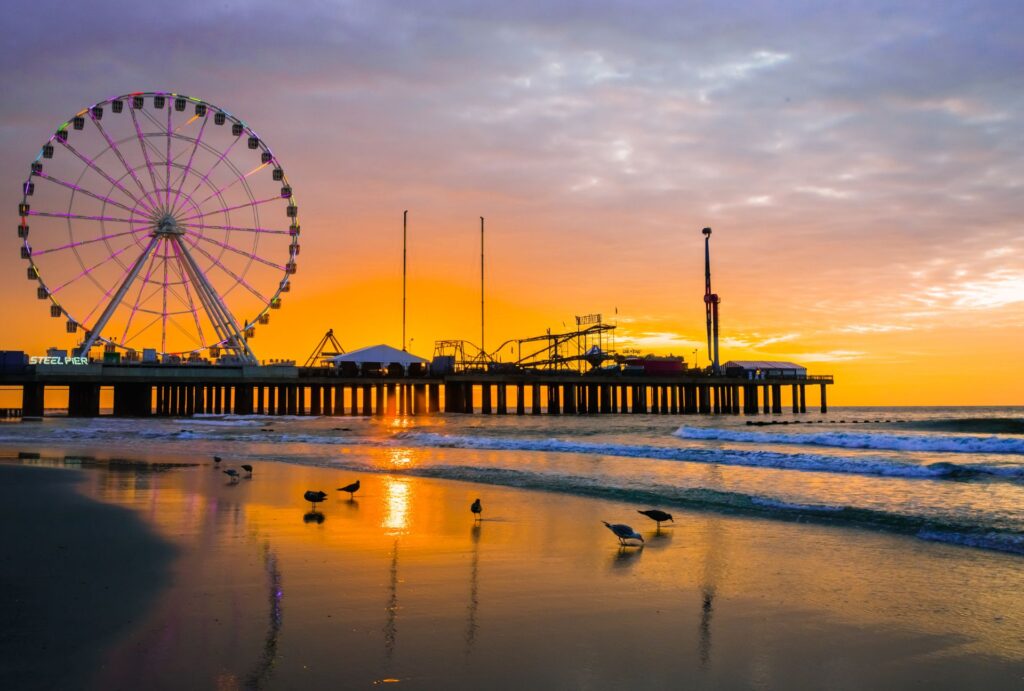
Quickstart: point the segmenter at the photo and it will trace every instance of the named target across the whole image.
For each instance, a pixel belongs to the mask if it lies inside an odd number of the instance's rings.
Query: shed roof
[[[406,367],[416,363],[426,364],[430,361],[412,354],[384,344],[380,344],[359,349],[330,358],[331,363],[353,362],[358,364],[367,363],[377,363],[382,365],[399,364]]]
[[[736,367],[747,369],[774,370],[806,370],[806,367],[795,363],[782,361],[729,361],[722,365],[723,368]]]

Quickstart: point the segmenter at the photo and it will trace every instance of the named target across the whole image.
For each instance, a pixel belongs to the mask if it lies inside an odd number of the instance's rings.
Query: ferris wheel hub
[[[178,224],[177,220],[172,214],[165,214],[156,221],[156,228],[153,235],[162,237],[179,236],[183,235],[185,231],[184,227]]]

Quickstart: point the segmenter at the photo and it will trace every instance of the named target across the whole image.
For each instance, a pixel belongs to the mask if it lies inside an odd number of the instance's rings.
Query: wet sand
[[[156,472],[99,466],[67,474],[44,468],[14,468],[15,473],[59,488],[50,503],[84,504],[128,515],[100,532],[123,544],[142,524],[176,549],[170,561],[141,549],[135,565],[154,572],[140,580],[151,599],[132,600],[107,614],[117,625],[106,638],[92,635],[91,622],[77,622],[54,643],[59,651],[80,649],[79,686],[95,688],[365,688],[382,682],[424,688],[1008,688],[1024,685],[1024,562],[1018,557],[862,531],[681,511],[660,532],[631,505],[565,495],[383,474],[364,474],[355,501],[333,490],[357,478],[334,470],[265,462],[236,484],[207,462],[197,467]],[[64,580],[85,583],[89,592],[118,578],[140,584],[139,576],[126,577],[124,562],[96,550],[91,560],[62,561],[62,582],[22,577],[21,585],[77,611],[82,595],[64,591]],[[41,556],[81,535],[72,523],[39,524],[22,492],[9,492],[4,535],[31,535]],[[644,549],[622,549],[600,521],[628,522],[647,538]],[[331,494],[314,515],[301,496],[306,489],[323,489]],[[484,520],[475,524],[468,505],[480,496]],[[66,478],[80,479],[75,497]],[[96,641],[79,649],[73,641]]]
[[[157,536],[152,527],[132,510],[90,499],[75,491],[75,485],[83,480],[83,472],[0,465],[0,613],[0,689],[77,689],[94,671],[103,651],[147,613],[169,579],[169,569],[176,552],[170,543]]]

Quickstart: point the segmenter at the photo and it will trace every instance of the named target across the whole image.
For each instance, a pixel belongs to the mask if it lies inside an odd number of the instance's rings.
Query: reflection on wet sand
[[[620,546],[611,561],[611,565],[612,569],[620,569],[627,570],[633,567],[639,560],[643,552],[643,547],[638,548],[631,546]]]
[[[388,590],[388,600],[385,608],[386,614],[385,624],[383,628],[385,657],[389,663],[394,655],[397,635],[397,613],[399,608],[397,588],[398,582],[398,566],[399,538],[395,537],[391,555],[390,576]]]
[[[726,555],[724,551],[726,547],[722,534],[719,517],[709,516],[705,522],[707,527],[704,541],[705,549],[704,562],[700,587],[702,598],[698,643],[698,656],[702,670],[706,669],[710,663],[712,642],[712,632],[711,627],[714,610],[714,601],[718,583],[725,569]]]
[[[251,670],[244,676],[244,689],[260,689],[270,677],[277,659],[278,649],[278,641],[283,621],[283,611],[282,607],[283,593],[282,577],[278,567],[278,560],[276,555],[270,548],[269,543],[264,543],[263,548],[264,567],[267,575],[269,591],[268,599],[269,605],[269,624],[262,652]]]
[[[467,622],[465,636],[465,655],[470,655],[475,642],[478,625],[476,619],[478,604],[478,580],[479,558],[479,544],[481,533],[481,522],[475,522],[470,531],[472,544],[472,551],[470,575],[469,603],[467,607]]]
[[[325,520],[325,516],[322,512],[318,511],[312,511],[306,512],[303,516],[303,522],[307,524],[311,523],[322,524]]]
[[[408,527],[410,508],[410,490],[411,486],[409,480],[390,477],[384,477],[383,482],[385,494],[385,512],[381,527],[393,534],[402,534]]]

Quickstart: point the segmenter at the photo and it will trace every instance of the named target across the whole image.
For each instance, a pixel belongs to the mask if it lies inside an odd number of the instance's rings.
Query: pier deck
[[[668,376],[632,376],[620,373],[530,372],[466,372],[437,377],[341,376],[331,369],[282,366],[112,365],[94,364],[73,366],[41,365],[27,367],[21,372],[0,374],[0,387],[22,387],[21,414],[30,418],[43,415],[46,389],[67,388],[67,415],[83,417],[99,416],[101,391],[108,386],[113,392],[113,415],[121,417],[184,416],[198,414],[335,415],[393,416],[437,414],[547,414],[551,415],[643,413],[654,414],[735,414],[782,413],[784,401],[793,413],[807,412],[807,387],[818,388],[818,409],[827,413],[827,387],[834,383],[831,375],[753,379],[695,374]]]

